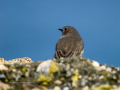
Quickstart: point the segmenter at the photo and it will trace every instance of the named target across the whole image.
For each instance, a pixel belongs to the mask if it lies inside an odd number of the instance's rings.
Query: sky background
[[[30,58],[34,61],[42,61],[48,59],[52,59],[54,55],[55,51],[55,46],[57,42],[62,35],[62,34],[58,29],[58,28],[62,28],[65,26],[72,26],[77,29],[79,33],[83,39],[84,45],[84,50],[83,57],[85,57],[89,59],[97,61],[102,64],[112,65],[115,66],[119,66],[120,68],[120,0],[0,0],[0,57],[6,59],[4,60],[9,60],[17,58],[29,57]]]

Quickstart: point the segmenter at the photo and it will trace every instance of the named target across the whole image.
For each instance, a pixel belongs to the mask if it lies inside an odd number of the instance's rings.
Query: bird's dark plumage
[[[82,56],[82,54],[84,50],[84,45],[81,37],[76,29],[70,26],[66,26],[64,27],[62,28],[64,29],[60,29],[58,30],[62,31],[62,36],[58,41],[56,45],[54,58],[58,59],[62,57],[65,58],[73,56],[73,55],[78,56]]]

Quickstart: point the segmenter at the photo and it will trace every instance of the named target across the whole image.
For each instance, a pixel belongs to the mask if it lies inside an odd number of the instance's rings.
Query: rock
[[[39,64],[36,70],[36,72],[47,74],[49,71],[50,66],[52,62],[52,60],[46,60],[48,61],[43,61],[43,62]]]
[[[99,67],[100,65],[97,61],[93,61],[92,64],[94,67]]]
[[[106,66],[103,65],[99,67],[101,70],[106,70]]]
[[[19,58],[6,61],[8,60],[6,60],[5,59],[4,64],[13,64],[17,63],[22,64],[30,63],[34,62],[30,59],[32,58],[25,57],[23,58]]]
[[[56,86],[55,85],[54,90],[60,90],[62,89],[58,86]]]
[[[68,88],[67,86],[62,89],[64,90],[70,90],[69,87]]]
[[[1,64],[0,65],[0,70],[8,70],[8,69],[5,65]]]
[[[0,64],[4,64],[4,58],[0,58]]]
[[[34,89],[30,89],[33,90],[42,90],[38,88],[32,88]]]
[[[57,80],[53,82],[56,83],[54,84],[60,85],[63,83],[59,80]]]
[[[35,62],[29,61],[32,63],[28,63],[25,61],[29,60],[28,58],[24,58],[14,59],[6,62],[11,62],[8,64],[0,64],[0,82],[1,80],[0,86],[2,82],[3,83],[9,85],[10,89],[15,90],[21,87],[21,84],[23,88],[22,90],[46,90],[100,90],[104,88],[107,90],[113,89],[119,90],[120,80],[120,68],[106,65],[99,64],[98,62],[94,61],[92,61],[83,57],[72,57],[70,58],[65,58],[54,60],[49,60],[41,62]],[[12,62],[13,64],[10,63]]]
[[[4,83],[0,81],[0,90],[6,90],[10,89],[10,86],[9,85]]]
[[[5,78],[5,74],[0,74],[0,79],[3,78]]]

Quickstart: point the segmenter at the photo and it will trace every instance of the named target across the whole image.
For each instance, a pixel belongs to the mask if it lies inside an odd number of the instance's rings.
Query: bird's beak
[[[63,29],[59,29],[57,30],[63,31]]]

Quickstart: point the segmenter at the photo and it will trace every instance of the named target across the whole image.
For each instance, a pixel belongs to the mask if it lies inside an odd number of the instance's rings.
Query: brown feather
[[[82,52],[84,48],[83,42],[81,37],[75,28],[68,26],[64,27],[63,29],[59,29],[62,31],[62,36],[58,41],[56,45],[55,53],[54,58],[58,59],[59,58],[64,57],[65,58],[70,57],[74,55],[78,56],[82,56]],[[63,30],[66,28],[67,28],[67,31]]]

